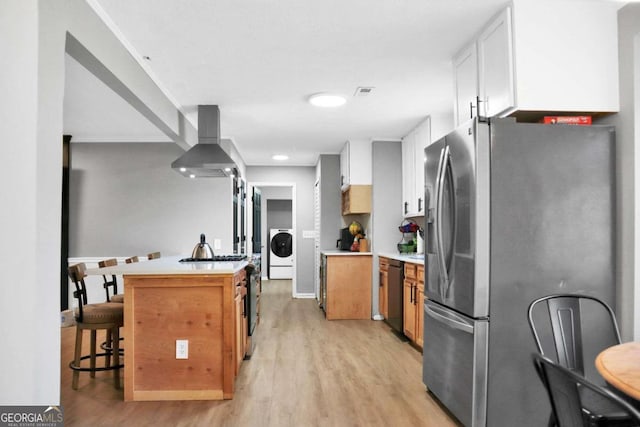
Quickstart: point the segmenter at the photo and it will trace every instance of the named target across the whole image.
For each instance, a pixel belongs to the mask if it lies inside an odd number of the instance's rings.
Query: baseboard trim
[[[294,298],[305,299],[312,299],[316,297],[314,293],[296,293],[294,297]]]

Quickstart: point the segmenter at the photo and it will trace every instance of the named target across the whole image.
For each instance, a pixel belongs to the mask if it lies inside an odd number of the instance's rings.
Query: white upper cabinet
[[[495,18],[494,18],[480,35],[477,42],[478,56],[478,85],[480,103],[479,107],[481,116],[492,117],[515,106],[515,95],[514,82],[511,9],[507,8]]]
[[[477,50],[476,42],[474,41],[457,54],[453,60],[455,100],[454,111],[455,124],[457,125],[477,116],[478,77]]]
[[[402,190],[403,200],[402,213],[404,217],[412,217],[424,215],[424,149],[429,144],[431,139],[430,118],[427,118],[402,139],[402,164],[403,186]]]
[[[577,2],[570,0],[513,0],[512,5],[496,15],[464,49],[453,58],[455,97],[455,124],[459,125],[477,113],[473,107],[470,112],[469,101],[478,107],[480,117],[502,117],[513,114],[524,117],[531,114],[540,116],[547,112],[575,114],[611,113],[619,110],[617,39],[617,6],[612,2]],[[473,102],[473,76],[477,77],[476,94],[479,102]]]
[[[340,154],[341,188],[343,190],[347,189],[350,185],[371,185],[372,181],[372,170],[371,166],[372,162],[371,142],[363,140],[352,140],[346,142]]]
[[[413,130],[402,139],[402,179],[403,185],[402,189],[403,201],[402,212],[404,216],[408,215],[412,210],[417,210],[417,204],[415,201],[415,145],[415,130]]]

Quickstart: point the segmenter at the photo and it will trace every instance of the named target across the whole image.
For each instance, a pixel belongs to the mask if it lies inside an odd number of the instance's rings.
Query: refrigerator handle
[[[450,146],[445,146],[441,155],[439,169],[439,173],[437,179],[436,219],[437,249],[437,256],[443,278],[441,286],[441,295],[444,301],[445,297],[442,287],[448,288],[449,281],[447,265],[444,252],[442,222],[443,224],[443,199],[445,174],[447,169],[446,165],[448,161],[450,150]]]
[[[433,319],[442,323],[452,328],[457,329],[466,333],[473,334],[474,332],[474,325],[469,323],[459,316],[451,312],[445,311],[441,309],[425,304],[424,306],[425,314]]]

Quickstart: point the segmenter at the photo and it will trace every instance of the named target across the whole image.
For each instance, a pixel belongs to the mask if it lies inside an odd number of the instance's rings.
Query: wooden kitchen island
[[[180,263],[177,256],[111,267],[112,271],[100,269],[101,273],[123,274],[125,299],[124,314],[124,401],[175,400],[216,400],[233,398],[235,379],[244,355],[246,324],[243,324],[243,298],[246,293],[245,267],[248,261]],[[187,358],[178,358],[178,340],[189,342],[186,348]]]

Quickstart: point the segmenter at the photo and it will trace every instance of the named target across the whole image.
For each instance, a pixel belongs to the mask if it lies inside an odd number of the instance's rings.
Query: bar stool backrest
[[[606,303],[592,296],[573,294],[557,294],[547,296],[537,299],[530,304],[528,311],[528,321],[531,329],[539,352],[544,356],[564,367],[585,376],[585,360],[588,360],[589,374],[596,372],[591,367],[598,353],[608,347],[620,343],[620,335],[614,312]]]
[[[87,293],[84,279],[86,276],[86,267],[85,263],[79,263],[68,267],[68,274],[75,286],[75,290],[72,295],[78,300],[78,311],[76,314],[76,321],[82,322],[83,318],[83,306],[87,304]]]
[[[113,291],[111,295],[115,295],[118,293],[116,276],[115,274],[111,275],[110,281],[105,274],[102,275],[104,282],[103,286],[106,293],[106,301],[109,302],[110,298],[109,287],[113,287]],[[117,265],[117,260],[114,258],[101,261],[98,264],[100,268],[115,266]]]

